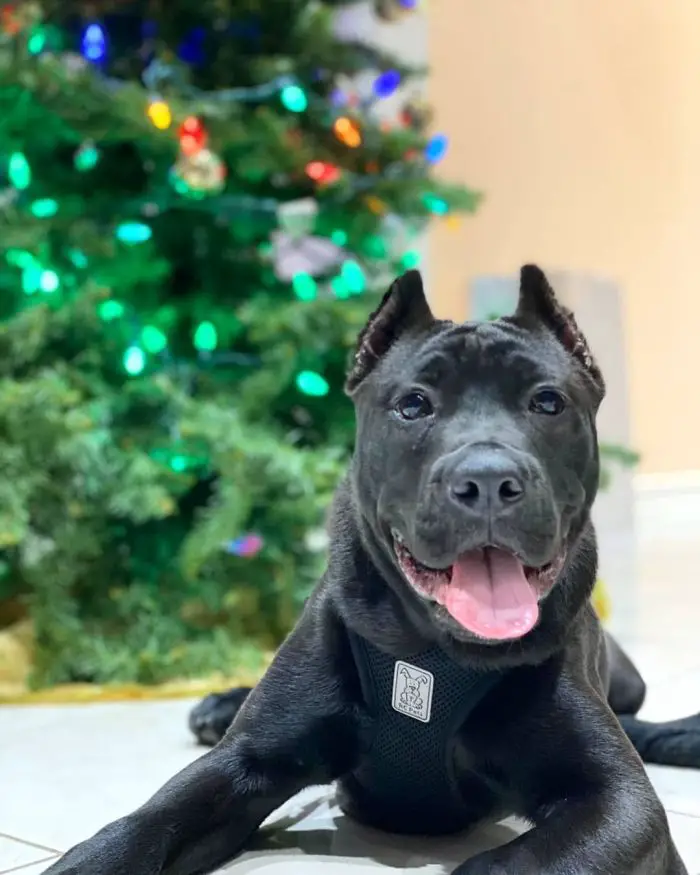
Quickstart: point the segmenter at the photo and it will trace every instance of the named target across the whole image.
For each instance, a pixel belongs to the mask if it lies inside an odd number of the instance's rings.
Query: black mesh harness
[[[366,703],[375,720],[374,734],[370,746],[359,767],[341,782],[343,806],[355,819],[379,829],[407,834],[448,834],[464,829],[470,818],[459,792],[454,773],[453,750],[456,734],[468,715],[503,675],[497,672],[465,668],[457,664],[441,648],[433,647],[407,660],[397,660],[354,633],[349,633]]]

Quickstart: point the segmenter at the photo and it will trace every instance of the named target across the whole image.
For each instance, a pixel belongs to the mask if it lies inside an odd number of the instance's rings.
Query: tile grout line
[[[10,875],[10,873],[22,872],[22,871],[41,864],[50,862],[60,857],[60,854],[53,854],[52,856],[33,861],[29,863],[26,863],[14,868],[0,870],[0,875]]]
[[[48,852],[55,855],[65,853],[54,848],[39,844],[35,842],[17,837],[6,833],[0,832],[0,838],[4,838]],[[0,870],[0,875],[3,875],[5,870]]]

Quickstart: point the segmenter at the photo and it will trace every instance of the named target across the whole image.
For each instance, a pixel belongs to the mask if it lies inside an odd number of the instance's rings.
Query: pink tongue
[[[523,566],[514,556],[494,548],[466,553],[454,564],[450,583],[444,584],[437,595],[439,601],[462,626],[483,639],[502,640],[521,638],[534,627],[539,617],[539,608],[536,593],[525,577]]]

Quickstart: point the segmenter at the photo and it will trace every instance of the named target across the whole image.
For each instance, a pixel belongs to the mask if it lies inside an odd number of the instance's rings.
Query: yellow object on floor
[[[79,703],[124,701],[139,701],[201,697],[212,692],[221,692],[233,686],[254,686],[259,678],[255,675],[216,676],[203,679],[173,681],[153,686],[134,684],[95,685],[91,684],[68,684],[37,691],[30,691],[25,683],[30,670],[30,660],[33,638],[28,621],[22,621],[0,633],[0,704]],[[611,604],[605,584],[598,578],[592,596],[593,607],[602,622],[607,622],[610,616]],[[266,665],[272,660],[272,654],[267,654]]]
[[[611,602],[606,587],[602,581],[598,578],[592,596],[592,600],[593,606],[601,622],[607,622],[610,616],[611,610]]]

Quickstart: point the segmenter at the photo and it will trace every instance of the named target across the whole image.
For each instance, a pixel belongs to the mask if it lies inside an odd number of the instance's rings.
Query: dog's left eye
[[[561,414],[566,406],[566,400],[562,394],[553,389],[542,389],[534,394],[530,402],[529,408],[531,412],[544,415],[555,416]]]
[[[399,400],[396,406],[397,413],[404,419],[410,421],[430,416],[433,412],[433,406],[427,397],[419,392],[410,392]]]

